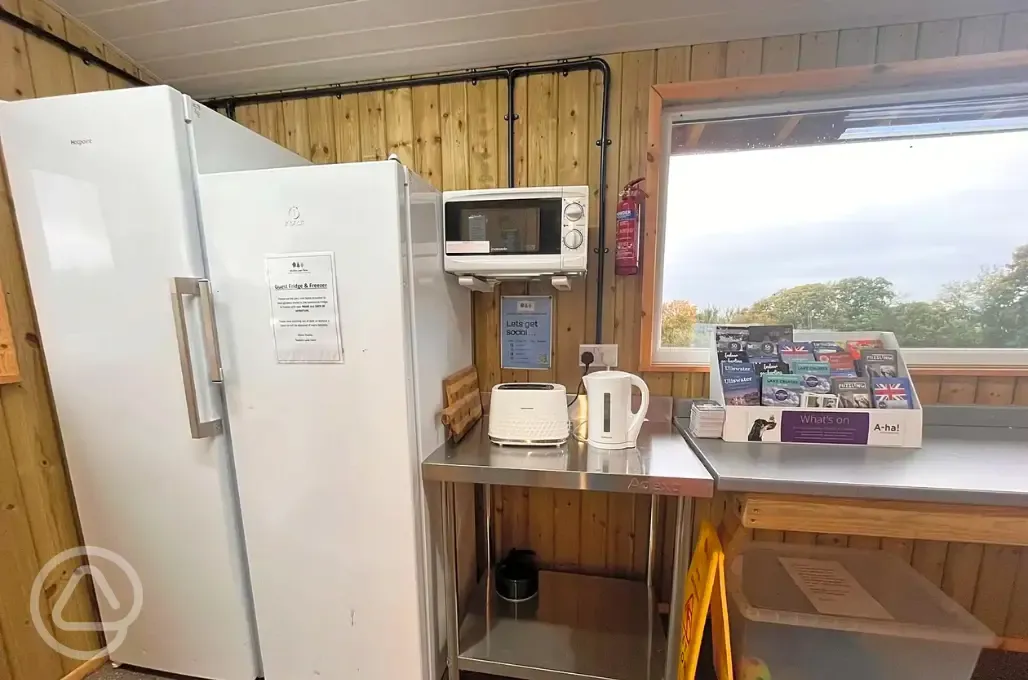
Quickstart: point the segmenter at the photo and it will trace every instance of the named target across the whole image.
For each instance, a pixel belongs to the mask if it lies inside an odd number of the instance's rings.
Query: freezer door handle
[[[201,308],[205,351],[207,359],[209,381],[216,384],[223,382],[223,374],[217,330],[210,281],[206,279],[198,279],[197,283]]]
[[[184,308],[182,298],[186,295],[200,296],[202,301],[201,283],[204,279],[185,277],[175,277],[173,283],[172,302],[183,382],[187,411],[192,438],[201,439],[216,436],[223,432],[223,425],[221,419],[217,419],[201,422],[199,412],[192,358],[188,338]],[[208,322],[204,311],[204,340],[209,352],[208,333]]]

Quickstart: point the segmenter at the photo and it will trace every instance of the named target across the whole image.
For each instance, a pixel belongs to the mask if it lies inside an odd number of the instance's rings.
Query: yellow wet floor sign
[[[733,680],[725,579],[725,554],[715,529],[709,522],[705,521],[701,525],[700,532],[687,575],[685,595],[683,602],[682,625],[678,671],[678,680],[695,680],[707,614],[711,612],[715,667],[719,680]]]

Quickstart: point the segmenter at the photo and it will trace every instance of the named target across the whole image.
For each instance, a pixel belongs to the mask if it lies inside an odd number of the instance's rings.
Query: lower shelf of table
[[[488,578],[479,583],[460,627],[459,669],[528,680],[656,680],[663,677],[666,648],[666,638],[656,610],[656,604],[645,583],[593,576],[544,571],[540,575],[539,594],[530,601],[516,604],[498,598]]]

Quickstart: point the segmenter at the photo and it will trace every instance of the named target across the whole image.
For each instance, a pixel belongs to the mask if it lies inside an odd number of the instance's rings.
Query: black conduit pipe
[[[21,30],[45,41],[60,47],[67,52],[81,58],[86,65],[94,64],[108,72],[118,76],[135,85],[149,85],[145,81],[134,75],[95,55],[87,50],[51,33],[40,27],[7,10],[0,8],[0,20]]]
[[[609,251],[606,244],[607,194],[607,147],[612,143],[608,136],[611,78],[610,65],[602,58],[590,57],[580,59],[530,65],[502,66],[433,75],[420,76],[387,81],[362,82],[280,92],[223,97],[202,102],[210,108],[224,108],[230,118],[234,118],[235,110],[238,106],[330,96],[339,96],[399,88],[450,84],[464,82],[476,83],[481,80],[505,80],[508,88],[507,106],[508,184],[514,187],[515,173],[515,122],[518,117],[515,111],[515,82],[517,78],[536,74],[599,70],[602,75],[603,81],[600,139],[594,142],[600,149],[599,174],[599,202],[598,243],[592,245],[597,256],[596,303],[594,342],[602,343],[605,258]]]

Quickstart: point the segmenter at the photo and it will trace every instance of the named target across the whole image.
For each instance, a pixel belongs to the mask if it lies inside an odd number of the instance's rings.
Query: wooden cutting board
[[[442,413],[442,421],[447,427],[451,436],[455,442],[459,442],[468,431],[481,419],[483,411],[479,386],[477,370],[473,364],[449,376],[443,380],[443,385],[446,405]]]

